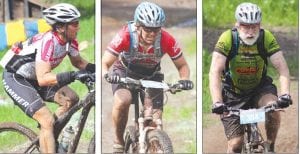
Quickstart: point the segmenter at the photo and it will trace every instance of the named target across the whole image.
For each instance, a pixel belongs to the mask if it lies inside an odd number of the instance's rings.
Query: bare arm
[[[69,57],[71,61],[72,65],[80,70],[81,70],[85,69],[88,63],[88,62],[79,55],[77,56],[69,56]]]
[[[281,89],[280,93],[283,94],[290,94],[290,79],[289,70],[286,62],[283,56],[283,55],[282,51],[279,51],[271,56],[270,59],[271,62],[276,69],[279,74],[280,89]]]
[[[109,69],[114,62],[119,58],[117,57],[116,56],[112,54],[107,51],[106,50],[102,58],[102,76],[106,74],[107,72],[108,74]]]
[[[181,56],[181,57],[173,61],[179,73],[179,76],[181,80],[189,80],[190,72],[189,66],[188,65],[184,57],[185,56]]]
[[[209,75],[209,86],[212,99],[213,102],[223,102],[222,95],[221,80],[222,72],[225,68],[226,58],[225,56],[217,52],[213,52],[212,54],[212,58]]]
[[[51,67],[49,63],[42,61],[37,61],[35,65],[36,65],[36,73],[38,84],[41,86],[51,86],[57,84],[56,76],[57,75],[51,72]]]

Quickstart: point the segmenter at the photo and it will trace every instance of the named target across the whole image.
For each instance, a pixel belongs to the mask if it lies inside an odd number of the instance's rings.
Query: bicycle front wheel
[[[0,153],[39,153],[38,138],[38,136],[30,129],[20,124],[13,122],[6,122],[4,123],[0,123]]]
[[[147,135],[147,153],[173,153],[173,147],[171,141],[169,137],[164,131],[160,130],[152,130],[154,131],[150,131]]]
[[[137,131],[134,126],[128,126],[126,129],[124,137],[125,144],[124,149],[125,147],[124,152],[127,153],[138,153],[137,135]]]

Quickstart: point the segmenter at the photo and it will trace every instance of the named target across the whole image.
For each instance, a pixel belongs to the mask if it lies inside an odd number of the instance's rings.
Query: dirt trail
[[[102,0],[102,51],[105,51],[106,46],[120,28],[129,20],[133,20],[133,13],[135,8],[140,1],[136,0],[116,0],[112,1],[108,0]],[[166,30],[172,34],[179,42],[183,42],[186,37],[196,33],[195,27],[181,28],[173,26],[183,22],[188,19],[196,18],[196,13],[195,9],[196,5],[194,0],[176,0],[175,2],[171,0],[162,1],[156,2],[165,9],[165,11],[167,18]],[[112,148],[114,135],[113,135],[111,114],[113,102],[111,87],[106,81],[102,80],[102,124],[102,141],[101,139],[102,151],[104,153],[112,153]],[[182,145],[182,142],[194,142],[190,140],[183,138],[183,133],[179,134],[175,134],[177,127],[192,127],[193,132],[192,133],[196,134],[196,113],[194,113],[194,117],[189,121],[187,121],[183,124],[187,126],[181,126],[177,123],[171,123],[167,121],[164,121],[164,129],[169,135],[172,140],[173,144],[178,152],[183,153],[182,149],[180,149],[180,145]],[[175,95],[168,95],[168,102],[167,106],[177,106],[184,103],[186,99],[195,99],[196,95],[196,89],[185,93],[191,96],[193,98],[187,97],[179,97]],[[165,56],[162,61],[162,72],[168,72],[168,70],[177,70],[173,64],[167,56]],[[172,71],[172,73],[165,74],[165,79],[170,82],[175,82],[178,78],[178,74],[176,71]],[[191,76],[195,77],[196,69],[196,57],[185,57],[189,59],[189,64],[193,66],[191,68],[192,72]],[[131,107],[128,124],[133,124],[133,105]],[[196,104],[186,104],[181,106],[181,107],[193,105],[196,109]],[[173,17],[173,13],[179,13],[179,16]]]
[[[298,81],[293,81],[291,85],[292,85],[292,91],[291,95],[293,99],[293,105],[281,113],[281,126],[278,135],[275,149],[277,153],[298,153],[298,89]],[[217,115],[209,115],[209,117],[212,121],[216,121],[215,124],[203,129],[203,153],[222,153],[226,152],[227,147],[226,140],[224,133],[224,129],[222,124]],[[265,133],[264,129],[263,124],[260,124],[260,127],[263,132],[265,137]]]
[[[123,25],[129,20],[133,20],[133,16],[134,9],[140,1],[136,0],[102,0],[102,49],[103,52],[107,44],[120,28]],[[285,152],[294,153],[298,152],[298,81],[293,81],[292,94],[291,94],[294,100],[294,105],[282,113],[282,122],[276,145],[277,152]],[[167,16],[167,22],[166,29],[172,34],[181,42],[184,35],[187,36],[191,34],[191,30],[188,28],[175,28],[171,25],[175,25],[196,16],[195,14],[196,13],[187,8],[195,8],[196,6],[194,0],[168,0],[159,2],[165,9]],[[219,120],[218,116],[213,115],[209,115],[209,117],[214,124],[209,125],[208,128],[203,128],[203,132],[197,132],[202,134],[198,134],[203,140],[202,152],[207,153],[224,153],[226,150],[226,141],[222,125]],[[102,138],[101,142],[102,148],[102,152],[107,153],[111,153],[112,151],[113,139],[111,118],[112,96],[110,85],[106,81],[102,81],[102,125]],[[292,34],[293,32],[280,31],[275,29],[276,33],[275,36],[279,35],[278,40],[283,49],[287,49],[288,55],[295,55],[295,51],[298,51],[298,42]],[[216,42],[219,35],[223,30],[217,30],[203,29],[203,47],[212,51],[215,42]],[[171,123],[165,122],[164,124],[170,128],[166,128],[166,129],[175,145],[179,147],[182,142],[182,138],[178,137],[181,134],[172,134],[172,127],[176,127],[176,123]],[[163,70],[175,69],[169,60],[163,59],[167,61],[163,65]],[[171,96],[169,102],[185,102],[184,98],[180,98]],[[196,70],[196,61],[188,59],[193,66],[192,70]],[[167,78],[178,75],[176,74],[167,74]],[[192,76],[195,76],[196,71],[192,71]],[[130,118],[128,123],[132,123],[132,118]],[[176,16],[172,15],[176,12]],[[191,141],[183,141],[187,143]],[[202,53],[199,50],[198,53]],[[195,93],[196,91],[191,92]]]
[[[276,145],[276,152],[281,153],[298,153],[298,124],[299,126],[298,119],[298,73],[295,73],[296,77],[291,77],[293,80],[291,84],[291,95],[293,99],[294,104],[285,111],[281,113],[281,126],[279,131],[277,140]],[[222,153],[226,152],[227,147],[226,140],[224,133],[224,129],[222,124],[218,116],[212,114],[207,117],[211,123],[207,128],[203,128],[203,153]],[[298,34],[298,30],[293,28],[285,28],[271,27],[270,29],[274,34],[283,51],[287,61],[288,62],[289,57],[296,56],[298,57],[298,37],[292,34]],[[208,51],[213,51],[215,43],[220,35],[225,29],[210,29],[204,26],[203,33],[203,48],[208,49]],[[263,123],[259,126],[264,130]]]

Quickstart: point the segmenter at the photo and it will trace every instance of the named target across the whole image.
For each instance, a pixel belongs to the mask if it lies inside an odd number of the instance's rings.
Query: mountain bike
[[[95,74],[89,74],[85,81],[80,81],[87,86],[88,92],[85,97],[72,107],[65,113],[59,118],[55,121],[54,126],[54,136],[56,141],[58,141],[59,136],[62,136],[61,133],[63,129],[71,118],[78,110],[82,109],[80,117],[74,130],[74,135],[69,139],[68,147],[66,153],[75,153],[83,130],[88,116],[91,108],[95,105],[95,89],[94,91]],[[39,140],[38,135],[31,129],[19,123],[13,122],[4,122],[0,124],[0,140],[4,141],[16,136],[18,137],[13,142],[14,145],[9,144],[7,148],[2,152],[9,153],[40,153]],[[95,153],[95,133],[89,143],[88,149],[88,153]],[[57,146],[58,148],[58,143]]]
[[[235,115],[240,117],[240,124],[246,125],[245,126],[244,141],[241,154],[242,153],[250,154],[255,153],[269,153],[270,149],[270,143],[266,142],[264,139],[258,126],[258,122],[264,122],[265,120],[265,113],[270,112],[283,110],[284,109],[278,107],[277,102],[275,102],[268,105],[262,107],[258,109],[250,109],[246,110],[238,109],[240,110],[229,108],[231,107],[226,107],[229,112],[229,114]]]
[[[167,133],[162,130],[162,121],[159,119],[154,121],[153,118],[145,120],[144,115],[144,108],[139,109],[139,101],[136,101],[134,105],[135,106],[135,110],[134,125],[127,126],[124,135],[124,139],[125,143],[124,150],[125,153],[173,153],[173,148],[171,140],[167,134]],[[138,80],[127,77],[121,79],[120,83],[128,87],[128,88],[136,90],[143,96],[145,95],[145,91],[149,88],[155,88],[164,89],[164,93],[166,92],[170,92],[173,94],[182,90],[182,84],[170,84],[161,82],[146,80]],[[146,98],[144,97],[142,104],[145,104]]]

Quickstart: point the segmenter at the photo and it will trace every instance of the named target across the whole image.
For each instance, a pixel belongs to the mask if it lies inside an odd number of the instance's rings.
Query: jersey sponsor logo
[[[237,69],[236,67],[236,72],[241,75],[245,75],[256,74],[257,73],[259,69],[256,67],[238,67]]]
[[[221,49],[225,49],[225,42],[217,42],[216,47],[217,48]]]
[[[238,79],[238,84],[243,85],[248,85],[248,87],[251,85],[255,85],[258,81],[258,79],[254,78],[252,79]]]
[[[180,50],[180,48],[178,42],[175,42],[175,45],[171,48],[173,48],[173,52],[176,54],[178,54]]]
[[[23,108],[27,108],[29,106],[29,102],[28,102],[21,97],[17,94],[9,87],[5,81],[4,79],[3,82],[4,88],[11,97],[19,104],[23,106],[25,107]]]
[[[118,34],[117,34],[113,39],[111,43],[111,45],[115,48],[119,46],[121,44],[122,40],[121,36]]]

